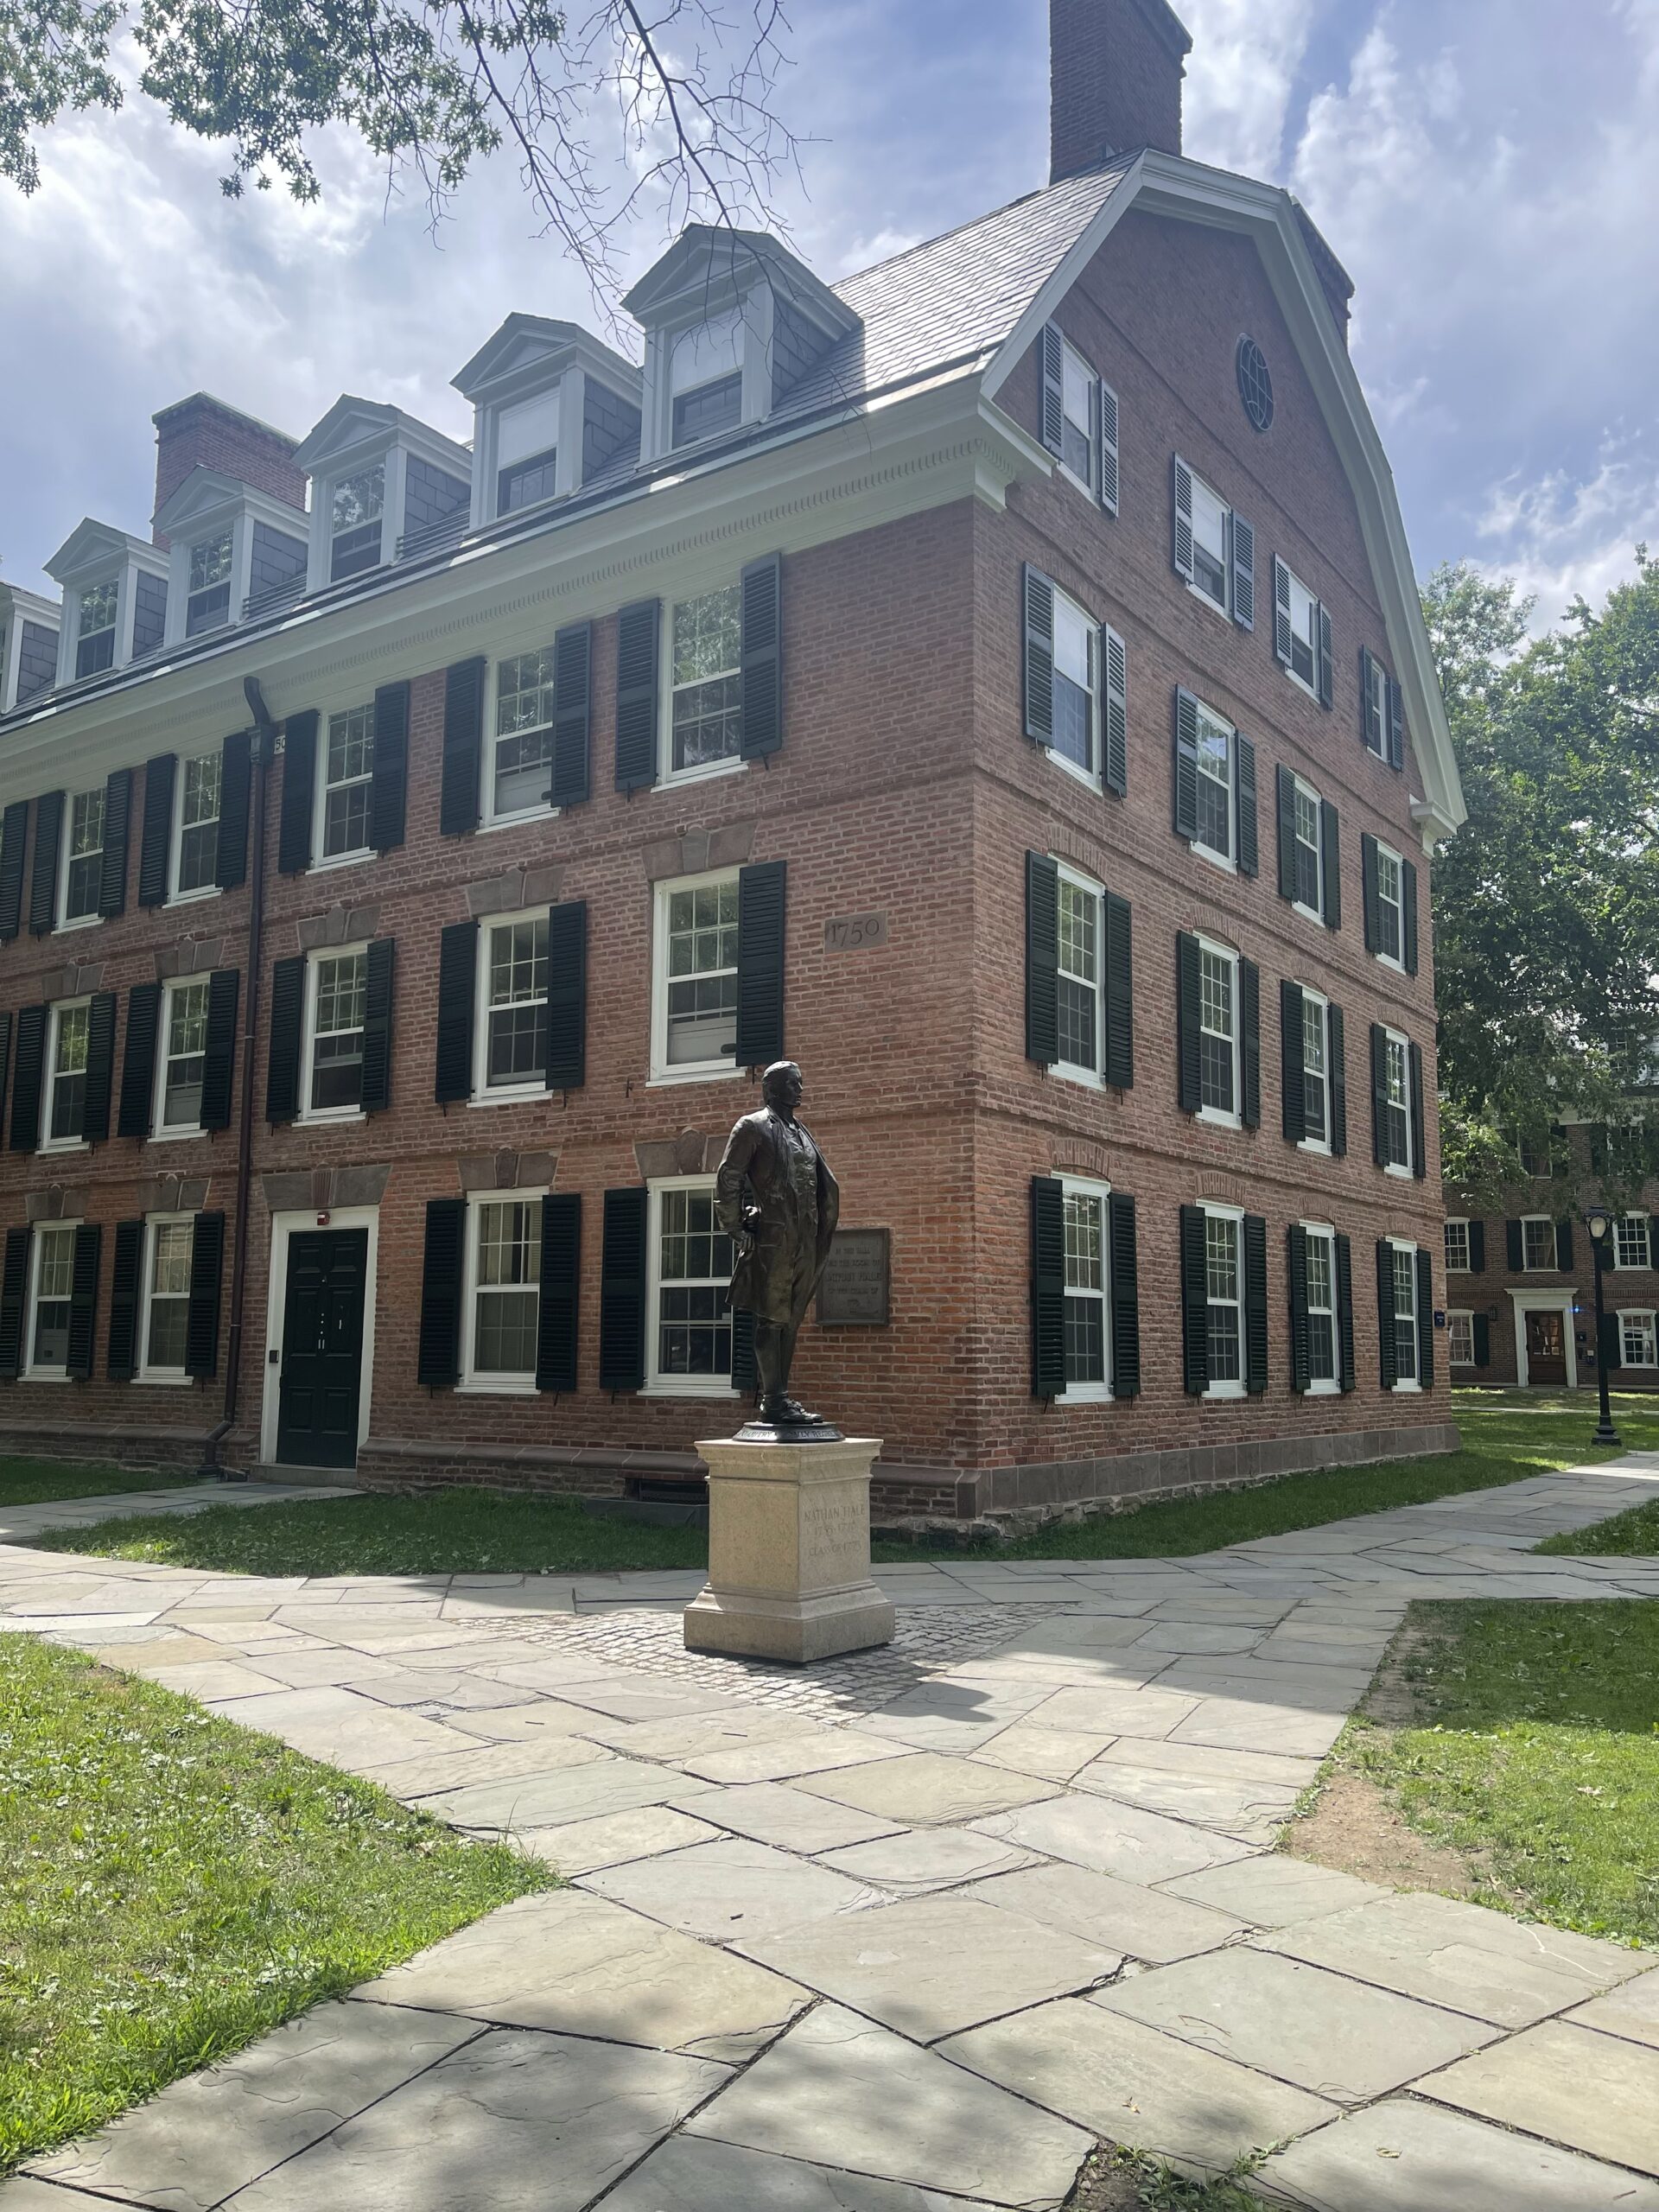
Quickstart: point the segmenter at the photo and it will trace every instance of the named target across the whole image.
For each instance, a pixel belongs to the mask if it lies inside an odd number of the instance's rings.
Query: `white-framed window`
[[[1368,651],[1363,656],[1363,681],[1368,688],[1368,695],[1363,702],[1362,724],[1366,748],[1385,761],[1389,759],[1390,744],[1390,681],[1384,664]]]
[[[1281,564],[1288,589],[1289,608],[1289,659],[1285,667],[1291,680],[1317,701],[1319,697],[1319,601],[1288,568]]]
[[[1396,1389],[1419,1389],[1416,1245],[1395,1242],[1391,1243],[1394,1284],[1394,1332]]]
[[[1243,1212],[1230,1208],[1205,1207],[1207,1397],[1240,1397],[1245,1391],[1244,1370]]]
[[[1523,1135],[1518,1141],[1517,1150],[1522,1173],[1529,1179],[1553,1179],[1554,1166],[1551,1147],[1548,1139],[1541,1141]]]
[[[553,766],[555,698],[555,652],[551,644],[502,659],[494,667],[493,728],[486,779],[486,818],[490,823],[550,812]]]
[[[678,334],[672,340],[670,372],[671,446],[677,448],[736,428],[741,420],[744,309],[740,308],[711,317]]]
[[[162,1010],[156,1086],[151,1127],[161,1136],[194,1134],[200,1129],[210,986],[207,976],[172,980],[165,988]]]
[[[110,669],[113,665],[119,609],[119,581],[114,577],[84,588],[79,594],[74,675],[77,679]]]
[[[1628,1311],[1618,1313],[1623,1364],[1628,1367],[1650,1368],[1659,1363],[1656,1352],[1656,1319],[1652,1311]]]
[[[1649,1217],[1645,1213],[1632,1213],[1618,1220],[1615,1235],[1615,1265],[1620,1270],[1647,1269],[1651,1266]]]
[[[1199,702],[1197,712],[1197,833],[1194,848],[1232,866],[1236,864],[1235,728]]]
[[[1383,1164],[1388,1173],[1408,1176],[1414,1171],[1410,1105],[1409,1040],[1394,1031],[1383,1031]]]
[[[313,955],[308,965],[305,1039],[300,1121],[311,1122],[357,1118],[362,1114],[363,1051],[366,1002],[367,952],[364,946]]]
[[[190,1284],[194,1245],[194,1217],[187,1215],[152,1216],[146,1221],[138,1373],[144,1379],[184,1381]]]
[[[1231,515],[1230,506],[1196,475],[1192,478],[1192,575],[1190,588],[1226,615],[1229,612],[1228,578]]]
[[[696,595],[665,603],[664,650],[670,679],[664,688],[664,777],[670,779],[716,768],[739,760],[741,733],[741,605],[740,584],[735,581]]]
[[[174,837],[172,846],[172,879],[168,896],[175,900],[217,889],[218,837],[221,803],[223,748],[181,761],[175,782]]]
[[[1065,1386],[1059,1397],[1065,1402],[1105,1402],[1111,1397],[1110,1377],[1109,1185],[1062,1177],[1065,1264]]]
[[[220,626],[229,620],[233,563],[234,527],[228,524],[213,535],[192,545],[189,550],[185,635],[188,639]]]
[[[481,925],[479,967],[480,1002],[474,1023],[475,1049],[474,1093],[475,1100],[517,1098],[545,1092],[548,1060],[549,924],[546,912],[493,918]]]
[[[1338,1392],[1340,1387],[1335,1234],[1329,1224],[1306,1223],[1309,1393],[1325,1395]]]
[[[1377,957],[1403,971],[1404,924],[1402,861],[1399,854],[1380,844],[1376,847],[1376,893]]]
[[[656,886],[653,970],[652,1080],[691,1079],[735,1073],[739,889],[736,869],[662,883]]]
[[[60,927],[98,919],[105,830],[105,787],[101,785],[92,790],[73,794],[68,801],[60,871],[59,909]]]
[[[1447,1273],[1468,1273],[1472,1271],[1470,1222],[1465,1218],[1448,1218],[1444,1225],[1445,1261]]]
[[[1449,1364],[1454,1366],[1473,1366],[1476,1363],[1472,1312],[1452,1310],[1447,1312],[1447,1356]]]
[[[1304,1135],[1300,1143],[1306,1149],[1329,1154],[1332,1141],[1331,1083],[1328,1001],[1321,995],[1304,986],[1301,992]]]
[[[1556,1227],[1554,1219],[1548,1216],[1529,1216],[1522,1217],[1523,1268],[1529,1272],[1554,1272],[1557,1265]]]
[[[543,1193],[511,1192],[474,1195],[468,1199],[463,1337],[462,1386],[492,1392],[524,1392],[534,1390],[539,1319]]]
[[[380,563],[385,494],[385,464],[378,461],[366,467],[335,480],[330,488],[329,582],[342,581],[376,567]]]
[[[1098,627],[1075,602],[1056,588],[1053,595],[1053,652],[1052,727],[1047,748],[1063,766],[1095,786],[1099,781],[1100,677]]]
[[[354,857],[371,852],[371,806],[374,745],[374,710],[372,703],[329,714],[321,733],[321,772],[318,777],[312,848],[324,862]]]
[[[556,489],[557,448],[563,398],[562,387],[558,385],[501,409],[496,419],[495,454],[497,467],[496,515],[502,516],[554,497]]]
[[[1056,1071],[1074,1080],[1097,1084],[1101,1079],[1104,1027],[1102,993],[1104,937],[1103,896],[1101,887],[1065,864],[1059,863],[1058,893],[1058,1052]]]
[[[1241,1126],[1239,956],[1230,949],[1199,938],[1200,1118],[1236,1128]]]
[[[1096,484],[1095,403],[1096,378],[1093,371],[1067,340],[1062,339],[1062,467],[1081,489],[1092,496]]]
[[[25,1372],[30,1376],[66,1376],[77,1223],[65,1222],[38,1224],[34,1239]]]
[[[713,1178],[669,1178],[649,1185],[647,1389],[664,1394],[728,1395],[731,1393],[732,1317],[726,1300],[734,1262],[732,1238],[720,1230],[715,1217]]]
[[[83,1141],[90,1021],[90,999],[82,999],[54,1005],[51,1010],[46,1059],[48,1092],[41,1150],[77,1148]]]
[[[1319,793],[1300,776],[1294,777],[1294,907],[1312,919],[1323,924],[1325,909],[1321,800]]]

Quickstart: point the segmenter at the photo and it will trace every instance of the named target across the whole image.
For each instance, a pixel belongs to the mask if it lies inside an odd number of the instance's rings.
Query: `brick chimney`
[[[294,507],[303,511],[308,480],[292,461],[299,442],[202,391],[159,410],[153,417],[157,443],[155,510],[158,511],[196,466],[219,470]],[[168,541],[159,531],[153,531],[154,543],[165,548]]]
[[[1166,0],[1050,0],[1051,74],[1051,182],[1095,168],[1114,153],[1147,147],[1178,155],[1181,152],[1181,86],[1191,37]]]

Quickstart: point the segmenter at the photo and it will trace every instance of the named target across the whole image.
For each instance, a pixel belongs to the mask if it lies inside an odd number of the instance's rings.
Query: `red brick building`
[[[614,1493],[692,1474],[694,1440],[740,1420],[750,1349],[722,1300],[729,1252],[710,1218],[711,1169],[765,1063],[785,1052],[805,1068],[807,1116],[842,1180],[843,1236],[796,1370],[802,1395],[882,1447],[878,1509],[970,1520],[1447,1444],[1427,850],[1462,815],[1389,472],[1345,349],[1348,280],[1294,200],[1179,156],[1182,30],[1160,0],[1055,0],[1052,180],[1044,190],[830,288],[770,238],[688,231],[632,293],[643,371],[574,326],[514,314],[455,378],[476,411],[470,448],[379,403],[346,397],[299,442],[200,396],[162,414],[155,539],[85,522],[50,564],[65,591],[56,685],[0,715],[0,1025],[10,1083],[0,1176],[0,1445],[197,1463],[351,1464],[369,1481],[499,1480]]]

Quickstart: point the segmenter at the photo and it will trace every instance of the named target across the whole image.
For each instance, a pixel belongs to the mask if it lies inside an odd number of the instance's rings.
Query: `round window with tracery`
[[[1257,432],[1265,432],[1273,422],[1274,404],[1271,376],[1262,350],[1254,340],[1247,335],[1241,337],[1236,352],[1236,375],[1241,397],[1248,416]]]

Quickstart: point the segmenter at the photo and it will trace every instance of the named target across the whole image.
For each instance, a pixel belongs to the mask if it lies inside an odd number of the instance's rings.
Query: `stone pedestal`
[[[697,1449],[709,1472],[709,1582],[684,1613],[684,1641],[688,1649],[802,1663],[887,1643],[894,1635],[895,1609],[870,1579],[869,1473],[880,1441],[862,1438],[798,1444],[735,1438],[698,1443]]]

